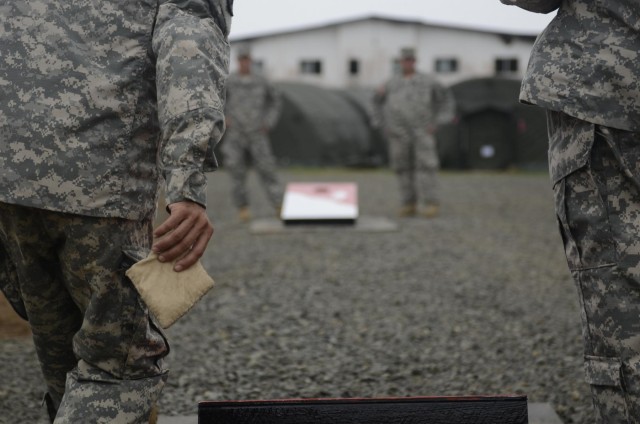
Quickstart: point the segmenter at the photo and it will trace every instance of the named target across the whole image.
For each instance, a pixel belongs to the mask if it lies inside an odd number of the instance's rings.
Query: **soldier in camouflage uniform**
[[[547,13],[558,9],[557,15],[536,41],[521,91],[520,100],[548,109],[550,143],[549,154],[550,172],[554,187],[556,210],[569,267],[579,292],[583,326],[586,380],[590,384],[595,408],[600,423],[640,423],[640,3],[636,0],[501,0],[506,4],[514,4],[529,11]]]
[[[402,73],[394,77],[380,88],[375,98],[376,120],[380,119],[389,144],[391,166],[398,176],[402,205],[400,216],[412,216],[417,212],[430,219],[438,214],[439,204],[437,172],[439,165],[435,134],[438,125],[451,121],[455,114],[455,103],[451,92],[438,83],[432,76],[416,72],[415,64],[416,60],[414,50],[406,47],[401,53],[401,61]]]
[[[239,218],[245,222],[250,219],[249,204],[246,182],[249,159],[255,168],[272,205],[279,211],[282,202],[283,190],[277,176],[275,160],[267,133],[276,123],[280,114],[281,99],[279,94],[265,78],[252,72],[252,60],[247,46],[241,46],[238,53],[238,71],[229,76],[227,87],[226,117],[227,129],[220,147],[224,157],[224,165],[229,171],[231,176],[233,201],[239,212]]]
[[[46,388],[45,399],[49,416],[56,424],[79,423],[146,423],[168,375],[162,359],[170,352],[166,338],[124,272],[153,249],[165,261],[175,261],[176,272],[189,268],[201,257],[214,230],[205,212],[206,172],[216,167],[212,149],[224,130],[224,85],[228,68],[228,38],[232,9],[232,0],[61,1],[0,0],[2,23],[0,33],[0,255],[0,287],[18,313],[29,321]],[[164,178],[169,218],[152,232],[152,226],[160,178]]]

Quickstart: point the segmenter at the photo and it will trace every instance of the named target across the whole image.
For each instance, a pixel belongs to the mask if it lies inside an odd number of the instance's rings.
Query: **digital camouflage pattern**
[[[224,81],[227,75],[229,50],[227,36],[230,26],[231,0],[50,1],[34,0],[0,0],[0,96],[3,100],[0,104],[0,201],[45,209],[86,215],[138,219],[148,216],[154,210],[160,173],[167,181],[167,203],[188,199],[205,205],[206,180],[203,173],[216,167],[212,149],[223,132]]]
[[[227,85],[227,98],[225,110],[228,126],[221,147],[225,162],[225,167],[229,170],[232,180],[232,194],[235,205],[239,208],[247,207],[249,202],[246,184],[247,173],[249,168],[249,159],[257,172],[265,189],[269,199],[274,207],[279,207],[282,202],[283,191],[282,186],[277,176],[277,167],[268,136],[267,132],[277,123],[281,107],[281,96],[272,84],[261,76],[252,74],[242,75],[235,73],[228,78]]]
[[[638,81],[640,73],[640,7],[637,0],[500,0],[506,4],[514,4],[530,11],[546,13],[558,9],[557,15],[539,37],[534,46],[521,93],[521,100],[552,110],[560,111],[577,118],[597,124],[636,132],[640,131],[640,85]]]
[[[232,73],[227,80],[227,95],[225,107],[225,115],[232,125],[248,133],[272,128],[277,124],[281,109],[281,96],[274,86],[263,76],[254,74],[244,75]]]
[[[64,399],[55,419],[55,424],[98,423],[102,424],[123,423],[135,423],[145,424],[150,423],[150,408],[153,400],[158,398],[167,378],[167,374],[155,376],[156,377],[134,380],[125,380],[115,379],[108,374],[90,366],[85,361],[80,361],[79,366],[68,375]],[[91,379],[92,384],[87,384],[87,379]]]
[[[166,339],[124,273],[135,262],[147,256],[151,241],[151,228],[160,177],[166,179],[166,204],[190,199],[205,206],[206,181],[204,173],[216,167],[213,149],[224,129],[224,84],[227,77],[232,0],[74,0],[0,0],[0,239],[0,287],[20,315],[28,318],[47,389],[46,401],[49,415],[57,423],[145,423],[167,377],[161,360],[170,351]]]
[[[640,423],[640,296],[640,219],[640,134],[599,126],[553,111],[550,115],[550,154],[552,158],[561,158],[571,153],[570,144],[582,143],[591,147],[584,160],[570,162],[554,160],[556,166],[552,169],[557,214],[569,266],[580,296],[584,340],[586,380],[590,385],[600,423]]]
[[[149,314],[133,285],[125,276],[126,269],[146,256],[150,248],[152,224],[151,219],[138,221],[115,218],[87,217],[0,203],[0,242],[8,259],[14,264],[16,280],[1,280],[0,286],[17,310],[25,312],[28,317],[36,350],[53,408],[57,409],[62,401],[66,419],[59,417],[58,423],[103,422],[143,422],[134,420],[113,421],[108,418],[116,413],[144,420],[160,391],[166,373],[161,359],[169,353],[169,346],[161,329]],[[134,397],[124,397],[123,392],[143,390]],[[67,374],[73,370],[74,382],[67,381]],[[14,290],[4,290],[8,286],[19,287],[20,295]],[[73,386],[73,392],[65,392],[65,384]],[[101,420],[87,419],[91,416],[101,416]]]
[[[640,258],[640,73],[640,6],[636,0],[546,0],[500,0],[506,4],[514,4],[530,11],[547,13],[559,8],[557,15],[536,41],[521,92],[521,100],[547,108],[549,119],[549,165],[555,193],[556,209],[568,263],[579,293],[582,314],[586,380],[591,386],[592,396],[599,423],[640,423]]]
[[[391,165],[398,177],[403,205],[414,205],[418,204],[433,205],[439,203],[437,171],[439,167],[439,160],[434,132],[438,125],[450,122],[455,117],[455,103],[452,93],[429,75],[417,73],[410,77],[394,76],[375,98],[376,121],[380,121],[388,140]]]

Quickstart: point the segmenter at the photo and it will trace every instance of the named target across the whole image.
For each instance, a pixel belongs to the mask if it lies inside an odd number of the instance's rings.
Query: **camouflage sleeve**
[[[559,8],[563,0],[500,0],[503,4],[510,5],[514,5],[519,7],[525,10],[538,13],[549,13]]]
[[[433,87],[432,97],[433,97],[432,101],[434,105],[436,122],[439,125],[447,124],[454,119],[456,112],[455,100],[452,91],[438,84]]]
[[[274,127],[276,124],[280,115],[282,103],[281,93],[277,90],[275,86],[269,82],[267,82],[266,96],[265,109],[266,107],[265,121],[264,123],[266,127],[270,129]]]
[[[228,37],[232,11],[232,0],[161,0],[153,36],[152,45],[156,61],[158,115],[161,128],[161,137],[159,151],[159,166],[166,182],[166,204],[190,200],[206,206],[206,179],[204,172],[215,169],[216,163],[212,155],[213,147],[219,140],[224,130],[224,120],[225,82],[228,75],[229,55]]]

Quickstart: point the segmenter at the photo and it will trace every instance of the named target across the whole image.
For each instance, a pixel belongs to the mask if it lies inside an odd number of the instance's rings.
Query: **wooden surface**
[[[503,396],[501,397],[439,397],[360,399],[323,399],[208,402],[201,402],[199,405],[198,424],[357,424],[520,424],[527,424],[527,396]]]

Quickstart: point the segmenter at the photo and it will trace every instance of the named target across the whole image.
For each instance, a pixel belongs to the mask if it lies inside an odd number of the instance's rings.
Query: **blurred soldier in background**
[[[582,311],[586,380],[590,385],[599,423],[640,423],[640,2],[636,0],[501,0],[506,4],[514,4],[526,10],[543,13],[558,10],[557,15],[539,37],[534,46],[520,95],[521,101],[535,104],[548,110],[549,134],[549,166],[555,194],[556,210],[569,267],[578,289]]]
[[[430,219],[439,214],[438,177],[439,161],[435,136],[438,125],[450,122],[455,117],[455,105],[452,93],[439,84],[432,76],[416,72],[416,59],[414,49],[406,48],[401,51],[400,63],[401,74],[395,76],[377,91],[374,101],[376,110],[374,120],[375,125],[381,125],[388,140],[391,166],[398,176],[402,204],[400,216],[412,216],[417,213]]]
[[[246,182],[249,162],[255,167],[270,201],[279,216],[283,195],[283,190],[277,176],[276,163],[271,147],[268,133],[277,122],[280,113],[281,99],[279,94],[272,85],[261,75],[257,75],[252,68],[253,63],[248,46],[240,46],[238,53],[238,70],[229,77],[227,85],[226,122],[228,128],[220,147],[224,157],[224,167],[228,169],[232,179],[233,201],[238,210],[238,215],[241,221],[246,222],[250,220],[249,202]]]
[[[122,424],[152,422],[154,406],[168,376],[163,360],[170,350],[165,336],[124,271],[154,250],[161,261],[173,262],[176,273],[191,267],[203,254],[214,231],[206,213],[206,172],[215,168],[213,149],[224,129],[224,86],[228,71],[229,47],[227,40],[231,22],[232,0],[66,1],[0,0],[2,27],[0,34],[0,261],[0,287],[18,314],[29,321],[46,388],[45,401],[49,418],[57,424],[112,423]],[[168,218],[151,235],[160,178],[164,177]],[[20,423],[22,417],[5,418]]]

